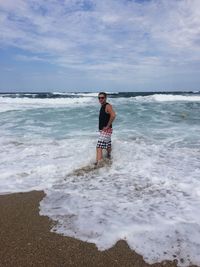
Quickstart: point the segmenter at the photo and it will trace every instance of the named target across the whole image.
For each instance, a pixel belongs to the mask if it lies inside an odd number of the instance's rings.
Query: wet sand
[[[108,250],[101,252],[98,250],[94,244],[87,243],[73,238],[67,237],[50,232],[53,223],[47,216],[39,216],[39,202],[44,196],[44,192],[40,191],[34,191],[27,193],[20,193],[0,196],[0,266],[5,267],[9,266],[16,267],[27,267],[31,266],[54,267],[70,266],[85,267],[95,267],[99,266],[106,267],[118,266],[145,267],[149,266],[156,267],[173,267],[177,266],[176,262],[171,262],[167,261],[150,265],[145,262],[142,257],[130,249],[125,241],[118,241],[115,246]]]

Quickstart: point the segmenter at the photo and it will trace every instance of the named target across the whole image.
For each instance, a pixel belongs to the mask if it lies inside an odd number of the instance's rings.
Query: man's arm
[[[103,128],[108,129],[116,117],[116,114],[112,107],[112,105],[108,104],[107,106],[106,104],[106,108],[105,111],[110,114],[110,118],[108,123],[106,127]]]

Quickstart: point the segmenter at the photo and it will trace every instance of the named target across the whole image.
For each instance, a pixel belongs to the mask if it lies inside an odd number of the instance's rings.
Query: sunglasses
[[[98,99],[105,99],[105,97],[98,97]]]

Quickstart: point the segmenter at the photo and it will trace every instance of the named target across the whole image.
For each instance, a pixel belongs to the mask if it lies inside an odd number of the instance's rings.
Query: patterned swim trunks
[[[100,130],[99,136],[97,144],[97,146],[95,147],[99,148],[106,149],[111,147],[111,142],[112,128],[110,128],[106,130]]]

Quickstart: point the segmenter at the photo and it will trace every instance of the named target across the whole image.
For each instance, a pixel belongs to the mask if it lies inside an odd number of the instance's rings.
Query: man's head
[[[106,103],[107,95],[105,92],[101,92],[98,94],[98,98],[101,105],[105,103]]]

